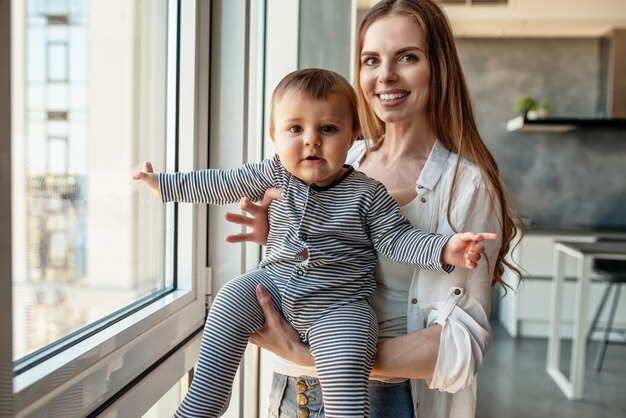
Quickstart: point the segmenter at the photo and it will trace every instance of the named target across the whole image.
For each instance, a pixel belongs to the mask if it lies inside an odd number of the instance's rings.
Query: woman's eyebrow
[[[424,49],[417,46],[408,46],[399,49],[394,52],[395,55],[402,54],[402,53],[414,50],[418,50],[424,53],[425,53]],[[362,51],[361,54],[362,56],[369,55],[373,55],[375,56],[380,54],[378,52],[370,51]]]
[[[425,52],[424,49],[417,46],[407,46],[396,51],[395,53],[396,55],[401,54],[405,52],[416,50],[418,50],[424,53]]]

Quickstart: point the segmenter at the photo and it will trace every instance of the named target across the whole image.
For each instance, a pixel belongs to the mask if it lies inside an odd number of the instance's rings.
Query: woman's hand
[[[141,171],[134,174],[132,178],[137,181],[143,181],[144,183],[157,197],[161,197],[160,191],[160,187],[157,174],[154,174],[152,165],[149,161],[145,161],[142,165]]]
[[[314,360],[310,353],[309,346],[301,342],[298,332],[292,327],[287,322],[276,309],[270,294],[262,284],[259,284],[256,289],[256,296],[265,316],[265,323],[261,329],[249,337],[250,342],[273,353],[302,366],[314,366]]]
[[[248,241],[262,245],[266,245],[269,231],[268,216],[268,209],[271,202],[276,199],[278,200],[282,199],[282,190],[275,188],[267,189],[260,204],[255,204],[245,197],[240,200],[240,208],[252,216],[247,216],[239,214],[229,213],[225,214],[225,219],[230,222],[250,228],[253,231],[246,233],[241,233],[227,236],[225,240],[230,243],[236,243]]]
[[[458,233],[453,235],[446,244],[442,252],[442,263],[472,269],[476,267],[479,260],[484,252],[485,248],[481,241],[488,240],[495,240],[498,238],[497,234],[491,233],[479,233],[468,232],[464,233]]]

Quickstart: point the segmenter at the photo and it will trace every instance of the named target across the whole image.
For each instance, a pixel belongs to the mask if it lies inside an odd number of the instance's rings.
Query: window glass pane
[[[48,42],[47,47],[47,57],[46,66],[48,73],[47,82],[62,81],[67,81],[68,75],[67,59],[68,57],[67,53],[68,47],[66,43],[58,42]]]
[[[26,0],[14,15],[11,34],[21,47],[13,51],[14,70],[12,74],[12,161],[14,336],[14,360],[33,358],[54,343],[77,338],[89,325],[111,319],[129,306],[159,296],[173,287],[173,229],[166,227],[166,208],[150,193],[132,182],[131,176],[140,161],[150,160],[158,171],[166,166],[165,151],[174,141],[166,124],[175,110],[175,94],[168,93],[168,72],[175,70],[176,51],[168,50],[168,37],[177,32],[167,23],[177,21],[168,15],[168,0],[112,0],[104,2],[83,0]]]

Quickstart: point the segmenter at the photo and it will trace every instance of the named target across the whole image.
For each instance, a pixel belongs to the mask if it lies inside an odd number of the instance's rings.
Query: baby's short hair
[[[275,89],[272,96],[270,118],[270,129],[273,130],[274,110],[276,105],[287,91],[297,91],[310,98],[315,99],[325,99],[334,94],[337,94],[345,98],[348,104],[352,118],[352,126],[353,130],[360,131],[360,124],[356,94],[349,82],[342,76],[334,71],[316,68],[308,68],[294,71],[286,75],[279,83]]]

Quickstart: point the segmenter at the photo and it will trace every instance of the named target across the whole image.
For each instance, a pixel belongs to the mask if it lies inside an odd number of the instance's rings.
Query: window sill
[[[99,333],[22,373],[14,378],[15,411],[17,417],[34,415],[55,416],[83,416],[112,396],[164,355],[203,325],[204,303],[193,297],[193,293],[187,290],[180,290],[172,293]]]

